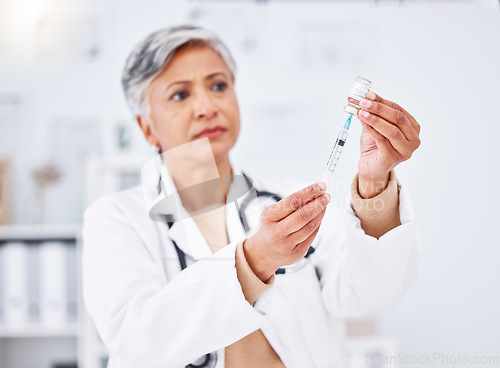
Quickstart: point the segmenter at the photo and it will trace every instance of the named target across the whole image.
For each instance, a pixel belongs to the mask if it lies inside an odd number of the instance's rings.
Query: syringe
[[[343,147],[345,143],[349,132],[349,128],[351,123],[352,115],[349,115],[348,119],[339,133],[333,148],[322,176],[321,181],[327,183],[328,186],[330,178],[334,171],[342,151]]]

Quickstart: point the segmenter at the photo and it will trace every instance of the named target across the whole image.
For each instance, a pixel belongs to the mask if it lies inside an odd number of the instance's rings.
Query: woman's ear
[[[142,116],[138,115],[136,117],[136,121],[137,121],[146,139],[149,143],[150,145],[155,146],[159,146],[159,142],[154,133],[150,122],[145,119]]]

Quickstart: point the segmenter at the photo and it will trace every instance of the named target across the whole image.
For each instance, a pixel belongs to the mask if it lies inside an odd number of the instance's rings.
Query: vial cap
[[[350,105],[345,105],[344,107],[344,111],[352,115],[358,116],[359,109],[357,109],[354,107]]]

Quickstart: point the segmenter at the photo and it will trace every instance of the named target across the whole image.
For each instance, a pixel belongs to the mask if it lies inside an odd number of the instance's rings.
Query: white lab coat
[[[184,367],[209,352],[217,351],[217,368],[224,367],[224,348],[259,328],[287,368],[322,367],[342,367],[339,344],[331,322],[332,317],[359,316],[379,310],[399,301],[416,278],[420,245],[407,192],[398,178],[401,225],[385,234],[378,240],[365,234],[350,205],[345,209],[330,206],[313,245],[317,250],[301,263],[299,270],[276,275],[274,285],[261,296],[252,307],[245,299],[235,270],[235,251],[237,243],[246,237],[234,203],[226,205],[226,222],[230,243],[214,255],[193,220],[188,218],[175,221],[170,230],[167,224],[151,220],[144,200],[143,189],[139,186],[100,198],[85,211],[83,233],[83,288],[85,304],[110,354],[108,368],[171,368]],[[260,209],[255,200],[246,213],[249,222],[254,225],[259,221]],[[182,273],[172,240],[185,252],[188,267]],[[263,182],[254,182],[258,190],[269,190]],[[237,202],[241,205],[246,195],[256,194],[252,190]]]

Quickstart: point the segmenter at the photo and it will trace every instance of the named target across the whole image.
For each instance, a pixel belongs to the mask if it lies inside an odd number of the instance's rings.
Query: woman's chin
[[[210,147],[215,161],[217,165],[228,160],[230,150],[234,147],[236,141],[227,131],[222,134],[218,136],[212,137],[195,138],[195,140],[200,139],[204,139],[208,138],[208,142],[210,143]]]

